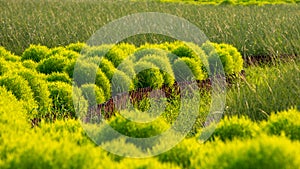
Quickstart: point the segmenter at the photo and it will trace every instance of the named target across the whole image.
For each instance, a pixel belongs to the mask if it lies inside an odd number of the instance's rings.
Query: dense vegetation
[[[205,0],[179,0],[127,1],[73,0],[57,1],[0,0],[0,169],[31,168],[63,169],[76,168],[131,168],[135,169],[146,168],[170,169],[183,168],[227,169],[248,168],[281,169],[286,168],[297,169],[300,165],[300,62],[299,58],[300,48],[299,20],[300,16],[298,0],[280,0],[276,1],[262,0],[215,0],[209,2]],[[89,46],[84,43],[97,29],[115,19],[138,12],[164,12],[185,18],[199,27],[215,43],[207,42],[201,46],[177,41],[168,37],[151,34],[137,35],[124,40],[116,45],[106,44],[99,46]],[[85,123],[87,111],[123,92],[137,90],[145,87],[159,89],[164,86],[171,90],[168,98],[147,98],[134,102],[127,110],[116,109],[113,116],[105,119],[101,116],[92,116],[89,122]],[[181,81],[207,81],[215,67],[211,64],[220,59],[226,79],[226,102],[214,102],[212,98],[216,93],[208,87],[196,91],[200,100],[189,99],[185,102],[181,102],[183,95],[177,93],[174,84]],[[176,141],[170,133],[167,139],[156,137],[172,127],[175,136],[188,128],[188,134],[174,147],[166,152],[158,153],[162,149],[167,149]],[[225,104],[225,109],[220,122],[216,124],[211,120],[214,116],[207,116],[212,107]],[[188,110],[184,116],[191,117],[197,115],[196,119],[179,119],[182,107]],[[258,64],[249,64],[248,56],[258,59],[264,59]],[[185,91],[195,91],[191,84]],[[134,138],[146,138],[142,143]],[[132,157],[144,157],[145,153],[149,158],[131,158]],[[111,132],[111,128],[120,133]],[[243,77],[240,72],[246,72]]]

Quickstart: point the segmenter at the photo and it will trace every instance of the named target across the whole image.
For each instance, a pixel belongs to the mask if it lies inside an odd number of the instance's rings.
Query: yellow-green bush
[[[200,145],[195,138],[188,138],[190,139],[185,139],[183,140],[178,144],[170,150],[161,154],[157,156],[159,161],[163,162],[161,163],[169,162],[174,163],[181,167],[182,168],[190,168],[192,158],[198,154],[201,153]]]
[[[81,86],[82,93],[85,98],[88,102],[90,107],[95,106],[98,104],[104,103],[106,101],[103,90],[96,85],[94,84],[85,84]]]
[[[254,137],[258,135],[260,131],[260,130],[257,124],[251,121],[251,120],[244,116],[239,117],[235,116],[230,117],[226,117],[220,121],[217,125],[217,126],[210,139],[211,140],[219,139],[223,141],[229,141],[235,139],[249,139]]]
[[[44,116],[46,112],[50,110],[52,100],[50,98],[50,94],[46,81],[40,77],[40,75],[36,72],[35,72],[28,70],[20,70],[18,74],[26,80],[27,80],[29,87],[30,85],[31,90],[33,93],[34,100],[36,101],[38,105],[39,115]]]
[[[46,46],[36,45],[30,45],[29,48],[26,49],[23,53],[21,57],[21,59],[22,61],[27,60],[32,60],[36,62],[38,62],[42,60],[47,57],[48,53],[50,52],[48,48]]]
[[[4,58],[5,60],[14,62],[19,61],[20,61],[21,58],[20,57],[13,54],[9,51],[7,51],[4,47],[0,46],[0,58]]]
[[[66,58],[62,56],[58,55],[54,55],[50,57],[43,60],[38,64],[37,69],[40,72],[46,74],[50,74],[54,72],[63,72],[64,68],[68,65],[69,59]]]
[[[133,90],[134,90],[134,85],[133,81],[123,72],[118,70],[114,73],[111,83],[112,88],[111,86],[112,91],[111,91],[113,96],[119,93],[126,92]]]
[[[254,139],[244,140],[235,140],[231,142],[225,142],[220,141],[204,144],[201,147],[199,153],[191,158],[191,168],[219,169],[235,169],[239,168],[248,169],[256,168],[267,169],[298,168],[300,165],[299,150],[300,145],[299,142],[294,142],[284,137],[274,137],[262,136]]]
[[[98,69],[96,73],[95,83],[98,87],[102,88],[103,92],[104,90],[104,95],[107,101],[111,96],[111,85],[109,80],[103,72],[99,69]]]
[[[49,82],[53,82],[57,81],[64,82],[70,84],[72,83],[72,81],[70,77],[69,77],[67,73],[64,72],[60,73],[58,72],[54,72],[49,75],[47,75],[46,80]]]
[[[113,63],[105,58],[101,58],[101,60],[99,64],[99,67],[104,74],[105,72],[105,74],[110,81],[114,75],[114,74],[116,70],[116,68],[115,68]]]
[[[68,50],[69,50],[79,53],[84,49],[88,47],[85,45],[87,44],[78,42],[76,43],[72,43],[64,47]]]
[[[150,87],[154,89],[161,88],[164,82],[163,76],[158,67],[153,64],[148,62],[142,61],[136,63],[134,68],[136,73],[136,75],[134,79],[134,84],[135,88],[141,88]]]
[[[276,113],[278,114],[272,113],[270,116],[267,121],[262,124],[262,126],[263,130],[272,135],[279,135],[283,134],[292,140],[300,140],[300,120],[299,122],[300,117],[300,113],[298,110],[294,109],[289,109],[291,110],[280,112]]]
[[[48,117],[50,120],[58,118],[59,119],[68,118],[72,117],[75,118],[77,114],[75,113],[82,113],[81,110],[86,112],[87,105],[88,107],[86,100],[84,100],[81,92],[76,88],[75,87],[72,91],[72,86],[69,84],[62,82],[50,82],[49,81],[48,86],[50,93],[50,97],[52,100],[52,107],[51,112]],[[81,103],[80,107],[77,107],[77,103],[81,102],[79,103]],[[74,99],[72,98],[73,96],[74,94]]]

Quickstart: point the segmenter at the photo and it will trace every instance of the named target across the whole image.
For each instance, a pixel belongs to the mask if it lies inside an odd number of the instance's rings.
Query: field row
[[[54,123],[46,123],[43,121],[40,126],[30,130],[30,125],[26,119],[26,110],[22,108],[24,103],[18,101],[16,97],[9,92],[5,88],[0,87],[0,120],[1,133],[0,137],[1,143],[0,148],[1,168],[51,168],[55,169],[60,168],[137,168],[191,168],[195,169],[200,167],[209,169],[212,168],[268,168],[272,169],[291,168],[296,168],[300,165],[299,152],[299,139],[300,134],[299,113],[296,109],[277,113],[270,116],[269,120],[258,123],[253,122],[244,117],[239,117],[226,118],[220,122],[211,138],[204,144],[199,143],[198,137],[187,138],[170,150],[155,157],[144,159],[138,159],[121,157],[105,151],[101,148],[119,145],[111,148],[122,150],[124,154],[130,152],[132,157],[138,157],[142,150],[137,144],[129,142],[123,139],[112,139],[106,136],[107,142],[98,147],[88,138],[79,121],[69,119],[64,121],[59,120]],[[141,123],[134,123],[119,117],[109,120],[111,127],[122,133],[134,137],[149,137],[163,132],[169,125],[164,121],[160,119],[146,125],[141,125]],[[155,141],[157,142],[147,143],[155,145],[154,148],[158,149],[172,143],[172,140]]]

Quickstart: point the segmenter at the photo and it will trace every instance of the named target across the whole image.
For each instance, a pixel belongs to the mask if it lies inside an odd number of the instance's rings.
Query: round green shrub
[[[55,116],[55,118],[59,118],[58,119],[66,117],[75,117],[75,110],[73,105],[72,92],[73,92],[72,87],[71,85],[63,82],[50,82],[49,81],[48,86],[50,93],[50,97],[52,100],[52,112],[51,116]]]
[[[130,59],[126,59],[116,68],[119,70],[123,72],[129,77],[133,78],[135,75],[134,64]]]
[[[180,167],[173,164],[167,163],[161,163],[157,160],[155,158],[141,159],[129,158],[125,158],[127,159],[122,160],[119,165],[121,167],[119,168],[137,169],[143,168],[144,169],[154,169],[152,168],[161,169],[171,169],[169,168],[175,169],[179,169]]]
[[[114,67],[118,67],[119,63],[120,65],[122,61],[127,57],[128,57],[128,55],[125,51],[118,47],[118,45],[113,46],[105,55],[105,59],[106,58],[114,64]]]
[[[77,59],[80,55],[80,54],[76,52],[71,50],[67,50],[66,48],[62,47],[57,47],[52,49],[51,49],[47,56],[47,58],[51,57],[52,56],[58,55],[71,60],[72,59]]]
[[[49,50],[46,46],[36,45],[30,45],[29,48],[26,49],[23,53],[21,57],[21,59],[22,61],[27,60],[32,60],[36,62],[38,62],[45,58],[46,58],[46,57],[50,51]]]
[[[127,43],[120,43],[119,45],[118,43],[116,47],[122,50],[126,56],[130,56],[131,55],[135,52],[136,48],[135,45]]]
[[[197,61],[201,60],[200,59],[199,57],[195,52],[195,51],[185,44],[183,42],[182,44],[177,46],[178,47],[173,50],[172,49],[172,53],[176,55],[176,56],[181,58],[182,57],[192,58],[196,60]]]
[[[0,86],[0,123],[1,133],[5,133],[8,130],[17,130],[21,131],[25,129],[29,129],[30,125],[27,121],[26,115],[27,113],[22,102],[19,102],[16,98],[12,93],[12,92],[7,91],[5,87]],[[1,134],[0,139],[1,141],[2,137],[2,134]]]
[[[5,60],[15,62],[20,60],[21,59],[20,57],[13,54],[9,51],[7,51],[4,47],[0,46],[0,58],[4,58]]]
[[[207,42],[202,45],[202,49],[208,54],[208,59],[210,64],[215,63],[217,59],[220,59],[221,62],[226,75],[236,75],[239,73],[240,73],[243,68],[243,59],[241,55],[236,48],[231,45],[225,44],[219,44],[215,43]],[[212,66],[214,65],[209,65]]]
[[[63,82],[70,84],[72,83],[72,81],[70,77],[69,77],[67,73],[63,72],[64,73],[54,72],[49,75],[47,75],[46,80],[49,82],[54,82],[58,81]]]
[[[124,72],[117,70],[114,74],[111,82],[112,86],[112,95],[115,95],[119,93],[126,92],[130,91],[134,89],[134,85],[132,81]]]
[[[0,58],[0,76],[7,72],[11,71],[13,66],[12,67],[12,63],[7,61],[2,58]]]
[[[36,101],[34,100],[33,93],[29,85],[28,81],[27,81],[22,77],[18,75],[12,74],[6,74],[0,77],[0,86],[4,86],[7,90],[13,93],[19,101],[23,102],[24,107],[27,111],[28,118],[32,118],[36,116],[38,112],[36,111],[37,107]]]
[[[201,68],[201,67],[197,61],[191,58],[185,57],[183,57],[176,60],[173,65],[173,70],[177,81],[198,80],[203,80],[208,76],[203,71]]]
[[[220,169],[233,169],[240,168],[247,169],[258,168],[271,169],[294,168],[298,168],[300,165],[300,160],[298,156],[300,152],[298,148],[295,148],[300,146],[299,142],[293,142],[287,138],[281,137],[274,137],[262,136],[254,139],[244,140],[235,140],[231,142],[227,142],[225,143],[220,141],[206,144],[202,147],[200,152],[191,158],[191,168]]]
[[[35,62],[31,60],[26,60],[22,62],[22,65],[26,68],[30,69],[35,70],[38,64],[38,63]]]
[[[165,152],[157,156],[159,161],[163,163],[169,162],[174,163],[181,167],[182,168],[190,168],[191,162],[191,158],[195,155],[197,155],[200,151],[201,153],[200,145],[196,140],[195,138],[188,138],[190,139],[185,139],[183,140],[174,147],[168,151]]]
[[[85,84],[81,86],[82,93],[85,98],[88,102],[90,107],[95,106],[98,104],[104,103],[105,102],[105,98],[103,90],[96,85],[94,84]]]
[[[251,120],[244,116],[238,117],[236,116],[228,117],[227,116],[218,123],[216,128],[210,139],[211,140],[219,139],[223,141],[229,141],[235,139],[249,139],[255,137],[259,132],[259,128],[256,123],[252,122]]]
[[[169,60],[166,56],[150,55],[148,55],[144,57],[139,60],[147,62],[152,63],[159,68],[161,73],[162,73],[164,80],[164,84],[168,86],[172,86],[174,84],[175,80],[175,78],[173,70]]]
[[[50,92],[48,91],[48,87],[46,81],[39,77],[38,73],[33,72],[29,70],[23,70],[18,73],[18,75],[19,75],[25,79],[27,80],[29,87],[30,85],[31,90],[33,93],[34,100],[36,101],[39,107],[39,111],[42,116],[45,115],[46,112],[49,111],[51,105]],[[42,114],[43,113],[45,114]]]
[[[156,89],[161,88],[164,82],[163,76],[160,71],[154,64],[147,62],[139,62],[135,64],[135,72],[137,73],[134,79],[134,84],[135,88],[141,88],[150,87],[154,89]]]
[[[111,97],[111,85],[109,80],[103,72],[99,69],[98,69],[96,73],[96,75],[95,84],[103,90],[106,101],[107,100]]]
[[[68,59],[62,56],[58,55],[55,55],[43,60],[38,64],[37,69],[40,72],[46,74],[50,74],[54,72],[63,72],[64,68],[68,65],[69,61]]]
[[[268,134],[275,135],[279,135],[284,134],[284,135],[292,140],[300,140],[300,120],[299,122],[300,116],[300,112],[295,109],[289,109],[291,110],[280,112],[276,113],[278,114],[272,113],[269,117],[269,119],[262,125],[264,132],[265,130]]]
[[[111,80],[116,70],[116,69],[111,61],[110,61],[105,58],[101,58],[101,60],[99,64],[99,68],[101,69],[104,74],[105,72],[105,74],[109,80]]]
[[[86,44],[84,43],[76,42],[78,43],[72,43],[66,46],[65,48],[68,50],[69,50],[79,53],[86,48]]]
[[[160,56],[164,58],[168,58],[167,52],[161,49],[157,48],[148,48],[140,47],[142,48],[138,48],[134,54],[134,58],[133,59],[134,61],[138,61],[142,58],[148,55],[153,55]]]
[[[112,47],[112,45],[106,44],[105,45],[97,46],[93,46],[89,48],[88,49],[83,51],[82,53],[85,57],[90,58],[88,57],[93,57],[97,56],[100,57],[105,56],[106,53],[109,52],[109,51]]]
[[[72,61],[68,62],[63,71],[68,74],[71,79],[73,79],[74,68],[76,63],[76,60],[70,60]]]
[[[161,134],[169,128],[169,126],[163,119],[159,118],[151,122],[147,123],[139,123],[131,121],[119,115],[118,115],[114,117],[109,121],[109,125],[114,129],[122,134],[123,134],[130,137],[139,138],[147,138]],[[154,142],[147,142],[139,143],[129,139],[128,142],[132,142],[133,143],[139,148],[143,148],[143,146],[154,145],[156,144],[158,140],[154,140]]]
[[[87,62],[88,61],[82,60],[78,60],[74,66],[73,79],[76,85],[79,86],[84,85],[82,84],[87,84],[94,83],[96,78],[96,74],[98,69],[98,67],[96,64]]]
[[[12,92],[16,97],[19,100],[23,100],[28,101],[33,99],[33,94],[28,82],[22,77],[18,75],[8,74],[6,74],[0,77],[0,86],[4,86],[7,90]]]

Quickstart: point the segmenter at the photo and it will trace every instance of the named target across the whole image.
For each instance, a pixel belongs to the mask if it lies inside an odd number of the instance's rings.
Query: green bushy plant
[[[157,160],[153,158],[143,159],[125,158],[127,159],[122,160],[119,165],[120,169],[122,168],[135,169],[142,169],[140,168],[147,169],[154,169],[152,168],[161,169],[170,169],[170,168],[174,169],[178,169],[181,168],[173,164],[167,163],[161,163]]]
[[[147,123],[142,123],[131,121],[119,115],[116,115],[118,116],[112,118],[109,123],[110,126],[119,132],[127,136],[137,138],[147,138],[158,135],[162,133],[169,128],[169,126],[163,119],[159,118],[151,122]],[[153,145],[157,144],[157,140],[153,139],[155,140],[150,140],[149,142],[133,142],[135,141],[133,140],[126,140],[129,141],[133,141],[132,143],[135,143],[139,148],[143,148],[143,146]],[[150,142],[150,141],[152,141],[154,142]]]
[[[254,139],[244,140],[235,140],[231,142],[226,143],[219,141],[203,145],[200,152],[191,158],[191,168],[222,169],[228,169],[245,168],[243,169],[262,168],[278,169],[287,168],[298,168],[300,164],[300,160],[298,156],[299,152],[299,142],[294,142],[284,137],[274,137],[262,136]]]
[[[37,105],[35,99],[34,101],[33,93],[29,85],[28,81],[27,81],[22,77],[18,75],[10,74],[6,74],[0,77],[0,86],[4,86],[7,90],[13,93],[19,101],[24,102],[24,108],[27,110],[28,114],[27,114],[29,118],[35,117],[37,113],[36,111]]]
[[[182,168],[190,168],[191,162],[191,158],[195,155],[197,155],[200,151],[201,153],[200,145],[196,140],[195,138],[188,138],[190,139],[185,139],[183,140],[174,147],[168,151],[165,152],[157,156],[159,161],[160,161],[163,163],[169,162],[174,163],[181,167]],[[169,143],[164,143],[167,144]]]
[[[11,71],[12,67],[13,67],[11,62],[9,62],[5,60],[2,58],[0,58],[0,75],[2,75],[7,72]]]
[[[21,59],[20,57],[13,54],[9,51],[7,51],[4,47],[0,46],[0,58],[4,58],[5,60],[15,62],[20,60]]]
[[[97,69],[98,69],[97,65],[83,60],[79,60],[75,63],[74,64],[74,73],[72,69],[72,72],[74,77],[73,78],[74,81],[77,86],[81,86],[81,85],[90,83],[94,83]]]
[[[104,74],[105,72],[105,74],[109,80],[111,80],[116,70],[116,68],[115,68],[113,63],[105,58],[101,58],[101,60],[99,64],[99,67]]]
[[[161,73],[162,73],[164,81],[164,84],[168,86],[172,86],[174,84],[175,80],[175,78],[172,67],[168,58],[163,56],[153,55],[148,55],[146,56],[141,58],[140,61],[143,61],[148,62],[153,64],[159,68]]]
[[[134,89],[134,85],[132,81],[124,72],[117,70],[114,74],[111,82],[112,88],[112,95],[113,95],[124,92],[130,91]]]
[[[26,60],[22,62],[22,65],[26,68],[34,70],[36,70],[36,68],[38,64],[38,63],[35,62],[31,60]]]
[[[228,117],[227,116],[218,123],[216,128],[210,139],[211,140],[219,139],[223,141],[229,141],[235,139],[249,139],[254,137],[259,134],[259,128],[257,124],[251,121],[251,120],[244,116],[238,117],[236,116]]]
[[[105,102],[105,98],[103,90],[96,85],[94,84],[85,84],[81,86],[82,93],[86,100],[88,100],[89,104],[90,107],[95,106],[98,104],[104,103]]]
[[[74,51],[66,49],[67,48],[61,47],[58,47],[51,49],[47,56],[47,58],[51,57],[52,56],[58,55],[71,60],[72,59],[77,59],[80,55],[80,54]]]
[[[106,58],[113,63],[116,68],[127,56],[128,58],[128,53],[120,48],[119,49],[118,45],[113,46],[105,55],[105,59]]]
[[[0,77],[0,86],[2,86],[6,87],[6,89],[10,91],[15,95],[18,100],[23,100],[28,101],[32,99],[33,99],[33,94],[28,82],[23,77],[16,75],[8,74],[6,74]]]
[[[145,46],[148,48],[146,48],[142,46],[143,47],[138,48],[134,54],[134,57],[132,57],[133,61],[138,61],[142,58],[148,55],[153,55],[160,56],[164,58],[165,58],[169,57],[166,55],[168,54],[167,51],[161,50],[163,49],[156,48],[150,47],[152,48]]]
[[[73,102],[73,98],[72,98],[74,94],[78,94],[77,98],[81,93],[80,92],[78,93],[73,92],[72,87],[71,85],[63,82],[50,82],[49,81],[48,86],[50,93],[50,97],[52,100],[52,114],[49,115],[49,119],[51,120],[57,118],[59,119],[72,117],[76,117],[76,108]],[[86,106],[84,103],[82,106]]]
[[[299,123],[300,116],[300,112],[295,109],[289,109],[291,110],[280,112],[276,113],[278,114],[272,113],[266,122],[264,122],[262,126],[264,131],[265,131],[269,134],[274,135],[279,135],[284,134],[284,135],[292,140],[300,140],[300,121]]]
[[[83,50],[85,50],[87,47],[85,43],[82,43],[78,42],[76,43],[72,43],[66,46],[65,48],[68,50],[69,50],[79,53]]]
[[[4,87],[0,86],[0,125],[1,129],[0,136],[0,140],[4,139],[2,134],[9,131],[10,130],[18,130],[22,131],[30,128],[30,123],[28,123],[26,115],[27,113],[26,109],[24,109],[24,107],[23,103],[18,101],[16,97],[9,91]]]
[[[103,72],[99,69],[98,69],[96,73],[95,82],[95,84],[103,90],[106,101],[107,100],[111,97],[111,85],[109,80]]]
[[[106,44],[105,45],[95,46],[93,46],[89,48],[88,49],[83,51],[82,54],[84,54],[85,57],[94,57],[96,56],[101,57],[105,55],[112,47],[112,45]]]
[[[176,71],[175,75],[179,75],[181,77],[183,77],[190,80],[193,79],[193,75],[194,76],[194,80],[203,80],[207,77],[207,73],[206,75],[201,68],[201,65],[194,59],[186,57],[182,57],[180,58],[174,62],[173,69],[175,73]],[[185,72],[184,67],[183,69],[183,64],[184,64],[191,70],[189,71]],[[182,62],[184,63],[179,63]],[[179,77],[177,78],[180,79]],[[190,72],[191,71],[191,74]],[[184,75],[181,75],[182,74]]]
[[[21,57],[21,59],[22,61],[27,60],[32,60],[36,62],[38,62],[42,60],[47,56],[50,51],[49,50],[46,46],[36,45],[30,45],[29,48],[26,49],[23,53]]]
[[[226,75],[236,75],[241,72],[241,71],[243,68],[243,59],[241,55],[236,48],[231,45],[222,43],[220,44],[208,42],[207,42],[202,45],[202,49],[205,51],[208,56],[209,63],[216,63],[212,60],[219,58],[223,66],[224,71]],[[212,66],[214,65],[209,65]]]
[[[46,74],[50,74],[54,72],[63,72],[64,68],[68,65],[69,60],[66,58],[62,56],[59,55],[55,55],[43,60],[38,64],[37,69],[40,72]]]
[[[134,84],[135,88],[139,88],[150,87],[155,89],[160,88],[161,88],[164,82],[163,76],[160,71],[154,64],[147,62],[142,61],[137,63],[136,62],[134,69],[135,67],[135,72],[137,73],[134,79]]]
[[[128,77],[133,78],[135,75],[134,65],[133,61],[127,58],[128,59],[123,60],[123,62],[116,68],[119,70],[125,73]]]
[[[70,84],[72,83],[72,79],[69,77],[67,73],[63,72],[62,73],[56,72],[54,72],[49,75],[47,75],[46,80],[49,82],[53,82],[57,81],[64,82]]]
[[[47,111],[49,111],[49,109],[51,105],[52,100],[50,98],[50,92],[48,91],[48,87],[46,81],[41,78],[37,72],[35,72],[28,70],[22,70],[24,71],[20,71],[18,74],[26,80],[27,80],[29,87],[30,85],[31,90],[33,93],[34,100],[36,101],[39,107],[39,114],[42,116],[44,116]]]

